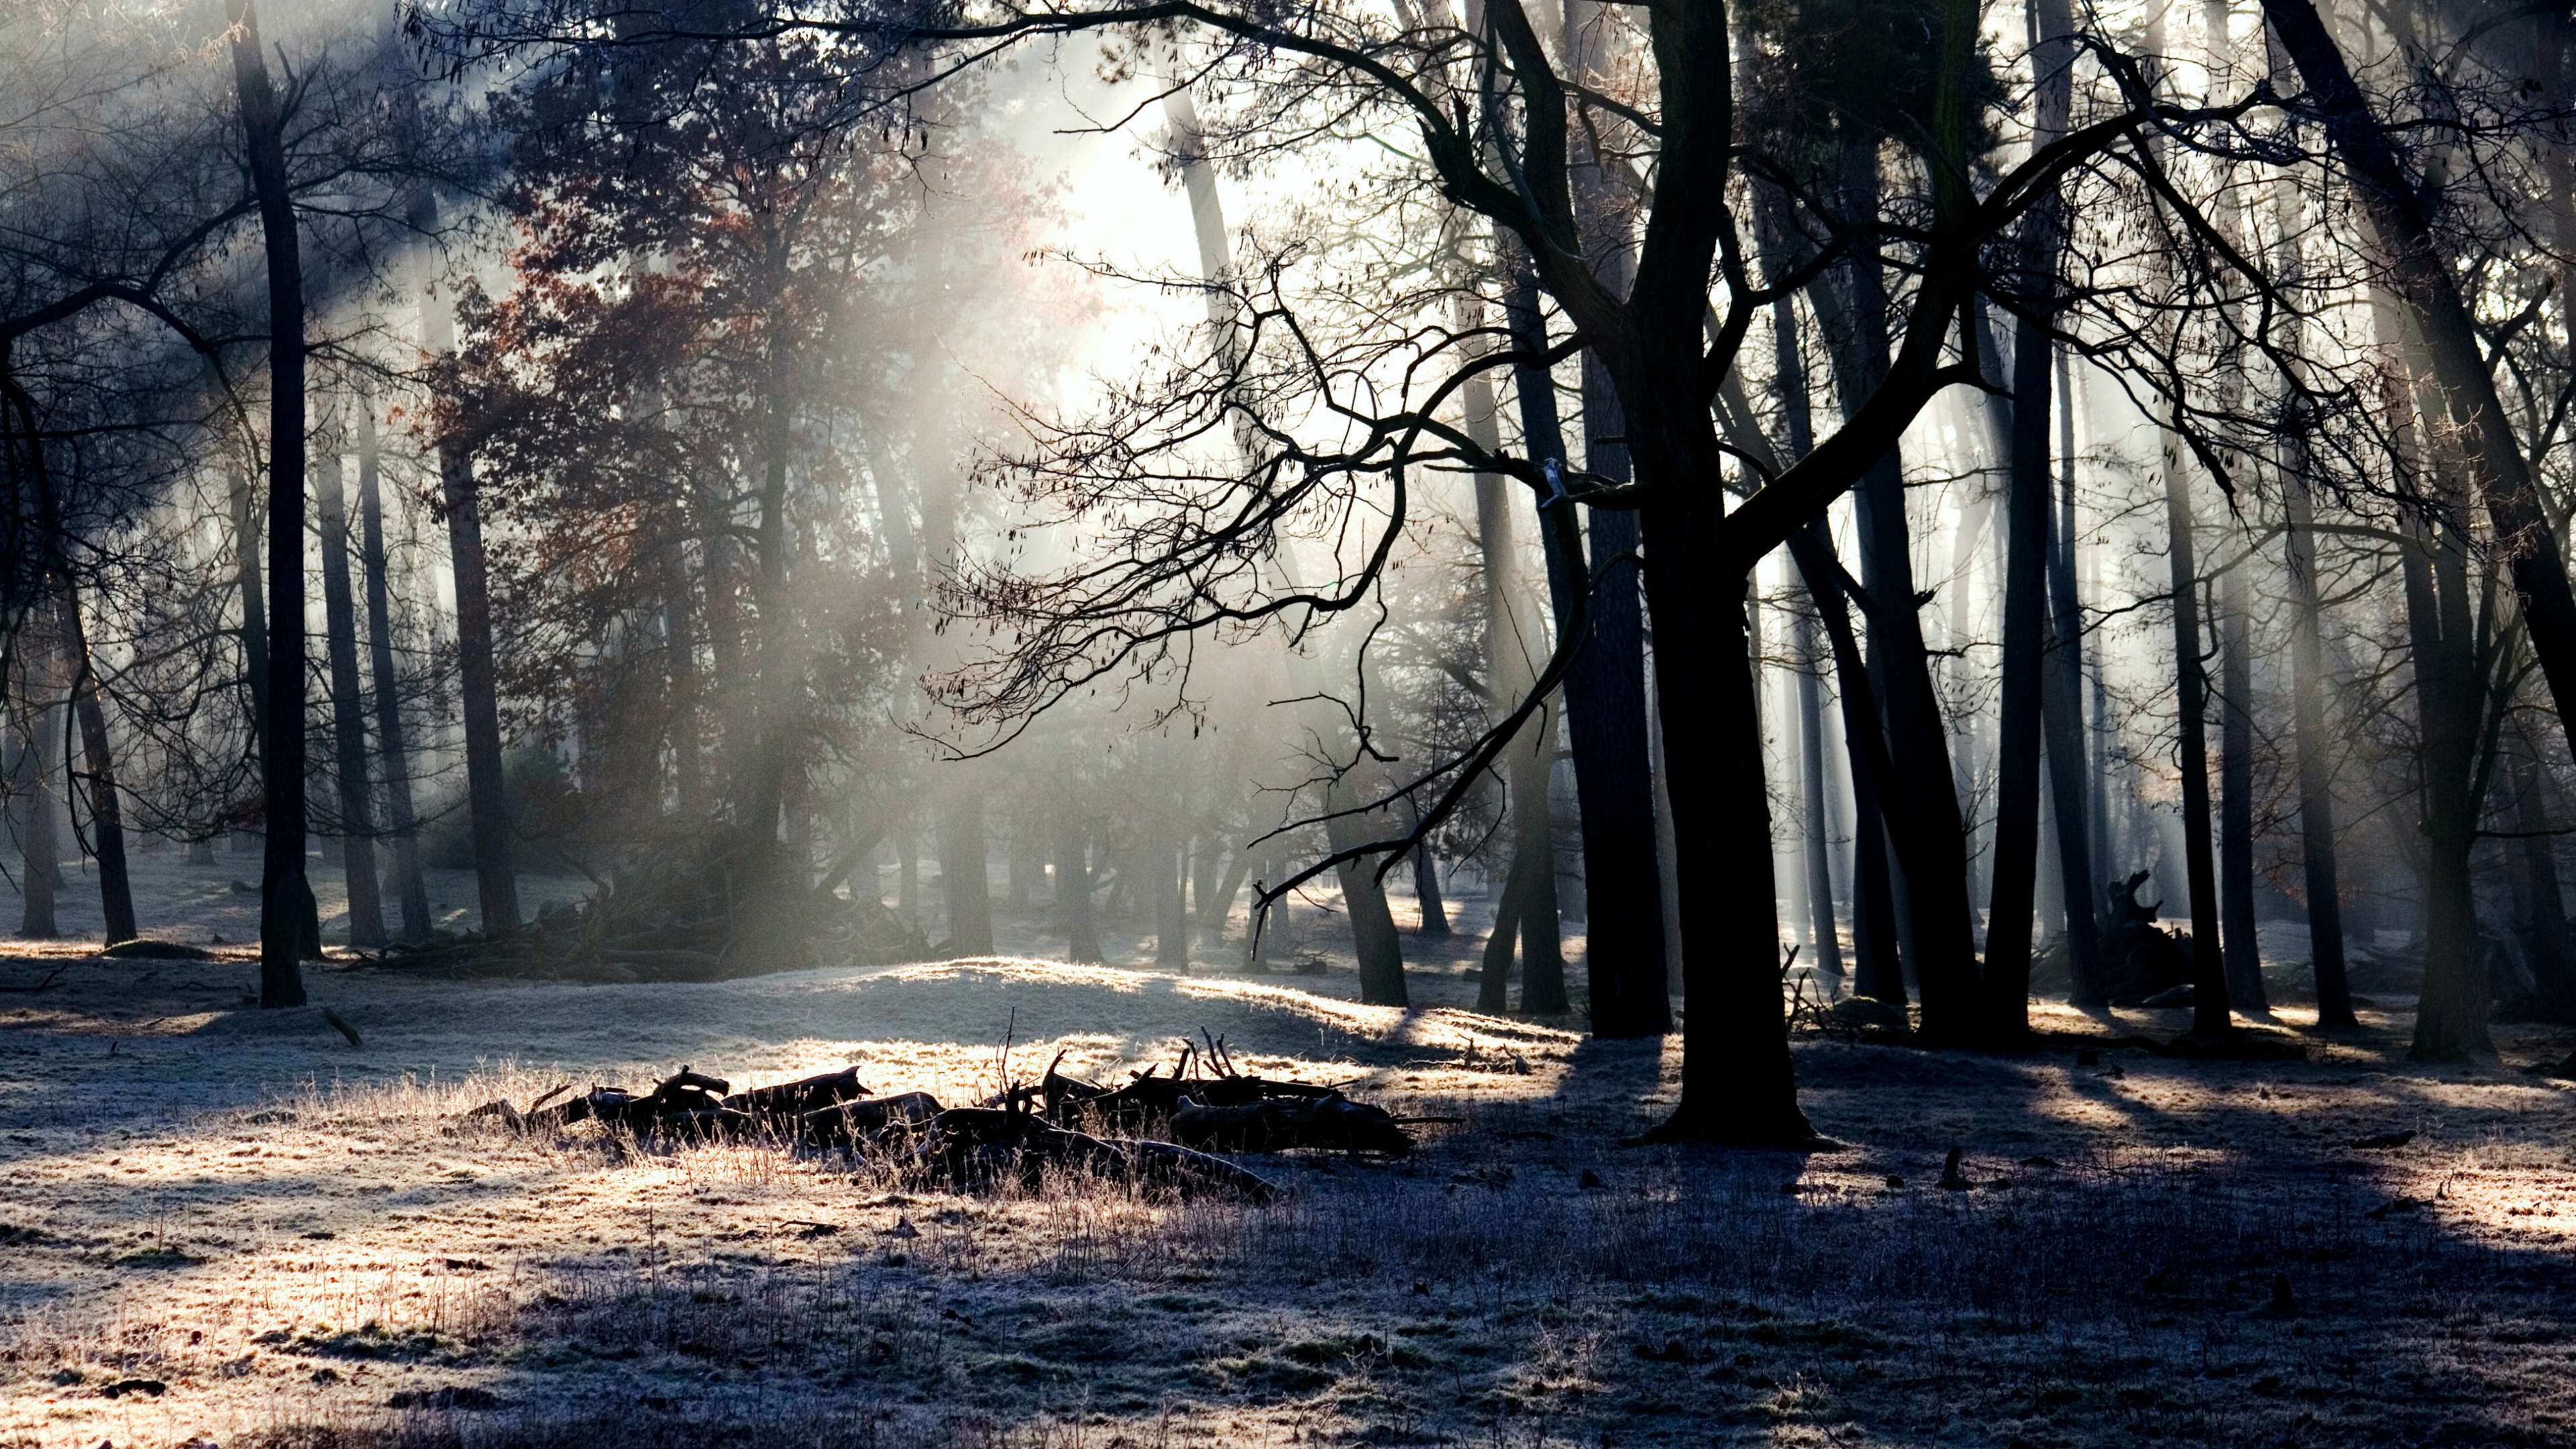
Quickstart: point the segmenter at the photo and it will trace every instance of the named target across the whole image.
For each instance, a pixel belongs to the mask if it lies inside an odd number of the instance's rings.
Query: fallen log
[[[988,1186],[1002,1177],[1016,1175],[1024,1186],[1036,1187],[1048,1166],[1083,1170],[1113,1181],[1176,1190],[1184,1196],[1208,1192],[1228,1193],[1254,1202],[1269,1202],[1280,1194],[1276,1185],[1226,1160],[1178,1144],[1130,1139],[1112,1140],[1054,1126],[1036,1113],[994,1108],[960,1108],[943,1111],[930,1121],[921,1161],[935,1174],[958,1186]]]
[[[1416,1144],[1398,1119],[1376,1106],[1354,1102],[1336,1093],[1318,1099],[1275,1098],[1240,1104],[1191,1103],[1172,1116],[1170,1126],[1175,1142],[1203,1150],[1266,1153],[1302,1148],[1402,1157],[1410,1154]]]

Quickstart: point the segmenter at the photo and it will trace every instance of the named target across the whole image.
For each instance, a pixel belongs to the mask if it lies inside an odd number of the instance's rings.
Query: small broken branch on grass
[[[35,993],[51,989],[69,968],[64,966],[55,969],[38,982],[31,984],[0,985],[0,993]]]

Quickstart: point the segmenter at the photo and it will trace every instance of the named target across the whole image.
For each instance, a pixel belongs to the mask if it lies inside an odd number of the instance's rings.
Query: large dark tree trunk
[[[303,507],[306,460],[304,301],[299,239],[283,151],[283,114],[266,68],[252,0],[230,0],[231,50],[251,177],[262,225],[269,296],[270,388],[268,549],[268,679],[262,767],[265,840],[261,924],[261,1005],[266,1008],[298,1007],[306,1000],[300,973],[308,884],[305,878],[305,801]]]
[[[375,864],[373,811],[364,722],[365,709],[358,663],[343,468],[334,429],[317,464],[314,480],[320,526],[327,658],[343,836],[342,849],[351,947],[363,950],[382,948],[386,935]]]
[[[369,649],[380,760],[388,809],[395,890],[399,900],[405,941],[424,941],[434,927],[417,848],[417,824],[411,786],[411,765],[401,707],[401,679],[394,660],[387,551],[384,538],[380,461],[372,397],[359,395],[359,460],[363,563],[367,600]]]
[[[2232,1005],[2246,1015],[2267,1019],[2271,1016],[2260,967],[2253,868],[2253,735],[2251,709],[2250,631],[2243,564],[2224,573],[2219,592],[2222,667],[2220,693],[2222,736],[2221,908],[2224,964]]]
[[[1697,488],[1669,487],[1645,511],[1647,591],[1657,639],[1692,643],[1657,651],[1657,701],[1667,740],[1667,787],[1673,805],[1684,944],[1684,1058],[1681,1102],[1652,1137],[1795,1145],[1814,1132],[1798,1105],[1784,1022],[1768,800],[1742,611],[1741,577],[1714,577],[1691,562],[1719,556],[1713,541],[1719,507],[1712,459]],[[1722,881],[1726,891],[1691,889],[1695,883]]]
[[[261,525],[248,474],[237,472],[230,474],[228,496],[234,528],[235,581],[242,618],[240,634],[246,680],[251,701],[248,725],[255,752],[263,754],[268,712],[268,637],[261,566]]]
[[[2199,593],[2188,477],[2179,440],[2166,436],[2162,469],[2167,512],[2177,694],[2184,853],[2192,930],[2191,953],[2195,1036],[2218,1036],[2233,1029],[2221,949],[2215,871],[2211,851],[2212,822],[2208,790],[2205,709],[2207,689],[2201,644]]]

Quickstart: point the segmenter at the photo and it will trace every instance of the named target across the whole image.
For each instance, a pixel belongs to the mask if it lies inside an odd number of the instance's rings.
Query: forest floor
[[[1795,1055],[1809,1115],[1841,1149],[1812,1155],[1621,1148],[1671,1102],[1680,1046],[1589,1041],[1574,1022],[1477,1015],[1463,974],[1472,932],[1417,973],[1414,1011],[1358,1006],[1346,966],[1313,976],[1172,973],[1010,958],[689,985],[441,984],[347,963],[312,969],[310,1010],[249,1010],[252,963],[81,961],[48,992],[0,996],[0,1446],[859,1445],[1375,1444],[1622,1445],[2571,1444],[2576,1436],[2576,1089],[2523,1070],[2576,1044],[2558,1029],[2499,1027],[2500,1059],[2434,1068],[2404,1062],[2408,1016],[2384,1011],[2290,1065],[2186,1064],[2127,1048],[1988,1057],[1800,1039]],[[856,1063],[870,1085],[967,1101],[1053,1057],[1099,1077],[1156,1062],[1201,1029],[1227,1037],[1249,1068],[1337,1083],[1400,1111],[1460,1116],[1406,1163],[1254,1159],[1290,1192],[1274,1206],[1148,1201],[1088,1179],[987,1196],[926,1189],[844,1161],[742,1145],[639,1154],[593,1139],[520,1140],[459,1122],[464,1108],[569,1082],[644,1084],[683,1064],[750,1084]],[[2050,1006],[2042,1024],[2069,1034],[2175,1033],[2184,1012],[2123,1012],[2105,1021]],[[0,986],[41,980],[50,946],[0,942]],[[146,924],[202,941],[219,923],[155,905]],[[159,862],[153,891],[224,870]],[[1953,1144],[1974,1189],[1935,1186]],[[365,1037],[355,1048],[319,1018],[326,1004]],[[1020,948],[1039,941],[1033,916],[1006,919]]]

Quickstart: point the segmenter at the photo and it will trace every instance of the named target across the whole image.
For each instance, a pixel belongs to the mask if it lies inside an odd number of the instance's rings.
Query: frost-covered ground
[[[0,1444],[310,1444],[1694,1444],[2567,1443],[2576,1440],[2575,1095],[2517,1068],[2568,1049],[2558,1033],[2507,1030],[2503,1062],[2427,1070],[2402,1063],[2402,1016],[2294,1066],[2188,1066],[2117,1048],[2080,1067],[2072,1046],[2013,1060],[1802,1041],[1796,1053],[1811,1116],[1846,1149],[1810,1157],[1619,1148],[1670,1099],[1678,1051],[1587,1040],[1560,1023],[1477,1016],[1456,974],[1474,939],[1422,976],[1414,1012],[1357,1006],[1348,975],[1253,977],[1003,959],[693,985],[449,985],[343,966],[313,972],[314,1010],[268,1016],[243,1007],[249,963],[79,963],[48,993],[0,996]],[[1262,1161],[1290,1194],[1274,1207],[1147,1201],[1092,1181],[965,1197],[836,1160],[736,1147],[637,1156],[582,1137],[522,1142],[460,1123],[463,1108],[568,1082],[643,1083],[684,1063],[749,1083],[855,1062],[873,1085],[966,1101],[1051,1059],[1102,1075],[1159,1060],[1204,1029],[1261,1070],[1344,1083],[1403,1111],[1456,1115],[1412,1162]],[[1975,1189],[1934,1186],[1954,1143]],[[46,968],[24,957],[0,965],[0,985],[34,982]],[[2126,1013],[2118,1029],[2179,1029],[2180,1014]],[[325,1004],[365,1036],[354,1048],[319,1019]],[[2409,1129],[2404,1147],[2357,1149],[2359,1138]],[[2060,1030],[2113,1029],[2056,1011]]]

